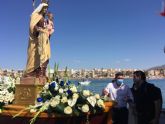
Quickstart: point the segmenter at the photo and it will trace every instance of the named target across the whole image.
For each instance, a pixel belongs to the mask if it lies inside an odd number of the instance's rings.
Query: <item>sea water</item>
[[[106,87],[107,84],[113,80],[111,79],[92,79],[90,84],[86,86],[82,86],[83,89],[87,89],[92,91],[92,92],[101,94],[102,93],[102,89],[105,87]],[[162,93],[163,101],[163,108],[165,108],[165,79],[150,79],[152,80],[147,80],[147,82],[151,83],[160,88]],[[132,87],[133,81],[132,79],[125,79],[125,84],[126,84],[130,87]],[[75,82],[79,82],[79,80],[74,80]]]

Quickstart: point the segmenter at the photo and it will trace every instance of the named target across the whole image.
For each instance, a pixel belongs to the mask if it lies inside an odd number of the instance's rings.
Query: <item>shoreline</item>
[[[68,79],[75,80],[85,80],[83,79],[88,80],[104,80],[108,79],[106,80],[110,79],[114,79],[114,77],[110,77],[106,78],[86,78],[88,79],[84,78],[70,78]],[[152,78],[154,77],[150,78],[152,77],[147,77],[147,80],[160,80],[158,79],[162,80],[160,79],[165,79],[165,77],[156,77]],[[133,79],[133,77],[125,77],[125,79]]]

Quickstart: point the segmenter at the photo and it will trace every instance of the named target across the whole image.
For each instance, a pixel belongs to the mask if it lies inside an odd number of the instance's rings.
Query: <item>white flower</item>
[[[9,90],[5,89],[4,90],[0,92],[0,94],[6,96],[4,95],[8,94],[8,91]]]
[[[89,110],[89,106],[86,104],[82,106],[82,112],[87,113]]]
[[[60,95],[56,95],[53,99],[61,100],[60,99]]]
[[[4,96],[4,103],[7,104],[9,103],[10,98],[8,96]]]
[[[79,95],[76,93],[74,93],[72,97],[74,99],[78,99]]]
[[[54,89],[56,91],[58,91],[59,87],[56,83],[56,85]]]
[[[14,96],[13,89],[15,86],[15,79],[14,79],[10,77],[5,76],[1,78],[1,82],[0,83],[3,83],[1,84],[0,85],[0,102],[6,104],[10,103],[14,100]],[[8,90],[10,87],[10,93]]]
[[[5,76],[4,75],[3,80],[5,84],[10,84],[11,82],[11,81],[10,77]]]
[[[44,90],[48,90],[49,88],[49,83],[46,83],[43,88]]]
[[[67,114],[71,114],[72,112],[72,108],[69,106],[68,106],[64,108],[64,113]]]
[[[68,104],[71,108],[72,107],[76,104],[77,100],[78,99],[70,99],[68,100]]]
[[[100,95],[99,94],[95,94],[95,98],[98,99],[100,99]]]
[[[2,103],[4,100],[4,96],[2,95],[0,95],[0,102]]]
[[[13,93],[9,93],[7,94],[6,95],[6,101],[11,102],[14,100],[14,96]]]
[[[61,101],[62,103],[66,103],[67,101],[67,97],[62,97]]]
[[[60,96],[58,95],[54,97],[50,100],[50,106],[55,107],[60,103]]]
[[[90,91],[88,90],[83,90],[83,95],[86,97],[90,95]]]
[[[77,90],[76,86],[73,86],[69,89],[74,93],[78,92],[77,91]]]
[[[50,106],[55,107],[61,102],[59,101],[52,100],[50,103]]]
[[[105,107],[103,100],[99,99],[98,101],[97,99],[97,105],[102,108],[106,108]]]
[[[63,94],[61,93],[63,93],[63,89],[61,87],[59,90],[59,93]]]
[[[88,102],[94,107],[96,103],[96,98],[93,96],[91,96],[87,98]]]

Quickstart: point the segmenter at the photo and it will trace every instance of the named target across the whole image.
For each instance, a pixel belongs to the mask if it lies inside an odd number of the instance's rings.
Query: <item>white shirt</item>
[[[118,103],[116,107],[127,107],[127,101],[125,100],[129,99],[133,100],[133,96],[131,91],[129,87],[125,84],[123,83],[119,86],[117,86],[116,82],[112,83],[109,83],[106,87],[105,89],[107,93],[108,92],[110,94],[110,98],[113,100],[114,100]]]

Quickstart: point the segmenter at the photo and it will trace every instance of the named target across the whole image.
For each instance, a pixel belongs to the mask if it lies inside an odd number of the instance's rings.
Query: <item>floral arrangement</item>
[[[10,77],[2,76],[4,77],[0,77],[0,113],[2,110],[4,105],[11,104],[12,103],[14,99],[15,87],[15,79],[14,79]]]
[[[82,90],[81,86],[80,85],[76,86],[74,83],[69,80],[67,73],[67,68],[65,69],[65,73],[63,77],[60,78],[58,74],[58,65],[55,64],[54,69],[54,74],[52,79],[51,80],[49,76],[49,82],[51,83],[46,83],[38,96],[36,100],[36,104],[35,105],[31,105],[18,113],[18,114],[13,117],[15,117],[22,113],[24,111],[30,110],[30,112],[35,114],[33,118],[30,120],[30,124],[34,124],[35,121],[41,112],[47,112],[50,116],[50,114],[69,115],[73,115],[78,116],[83,115],[87,115],[87,122],[88,120],[88,115],[91,114],[99,113],[103,112],[105,107],[104,102],[100,97],[100,95],[99,94],[95,94],[91,92],[88,90]]]
[[[99,94],[94,94],[88,90],[82,90],[80,89],[82,88],[78,87],[69,81],[64,82],[66,81],[60,80],[62,81],[53,81],[50,83],[46,83],[41,93],[39,94],[35,105],[29,107],[31,113],[32,112],[36,112],[36,113],[30,124],[33,124],[38,116],[41,112],[48,112],[49,114],[56,113],[54,114],[69,115],[74,115],[78,116],[80,115],[94,114],[99,112],[103,112],[105,106],[103,101],[100,97]]]

